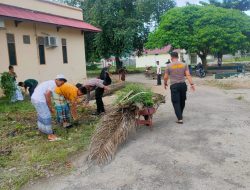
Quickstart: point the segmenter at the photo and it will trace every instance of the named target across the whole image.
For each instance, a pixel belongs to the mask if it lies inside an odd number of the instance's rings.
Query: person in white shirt
[[[156,60],[157,70],[157,85],[161,85],[161,80],[162,74],[161,67],[158,60],[157,62]]]
[[[49,141],[53,141],[60,140],[53,133],[52,127],[51,124],[51,113],[54,113],[54,108],[53,110],[51,99],[52,93],[55,89],[57,85],[58,87],[62,85],[67,81],[64,76],[60,74],[61,75],[57,75],[56,79],[43,82],[37,86],[34,92],[31,97],[31,101],[37,112],[37,114],[38,120],[37,118],[38,129],[43,133],[47,134],[48,135],[48,139]]]

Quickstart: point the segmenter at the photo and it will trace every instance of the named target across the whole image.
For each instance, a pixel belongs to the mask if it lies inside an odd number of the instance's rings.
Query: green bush
[[[87,70],[97,70],[98,69],[98,65],[91,63],[90,65],[89,63],[86,67]]]
[[[15,92],[16,88],[13,78],[8,72],[3,72],[5,73],[2,73],[0,80],[0,86],[3,90],[3,92],[8,99],[9,99],[10,101],[13,96]]]
[[[144,88],[142,85],[136,84],[129,84],[122,90],[118,92],[118,96],[116,102],[116,103],[120,103],[124,101],[127,103],[132,103],[136,104],[137,103],[142,104],[147,107],[149,107],[153,106],[154,102],[153,101],[153,92],[149,89]],[[124,99],[129,93],[129,97],[128,98],[124,100]]]

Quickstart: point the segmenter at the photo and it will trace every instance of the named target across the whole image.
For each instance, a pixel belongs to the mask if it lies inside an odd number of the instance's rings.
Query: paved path
[[[227,95],[221,90],[200,85],[195,93],[189,91],[187,104],[184,116],[184,125],[178,125],[174,123],[176,119],[170,102],[169,95],[167,95],[167,103],[161,106],[154,118],[154,130],[152,131],[145,127],[139,128],[136,137],[131,139],[121,147],[112,163],[102,168],[95,167],[89,170],[84,162],[84,155],[76,161],[77,170],[68,176],[56,177],[49,180],[40,181],[24,189],[47,190],[105,190],[179,190],[227,190],[250,189],[250,107],[248,102],[238,100]],[[131,76],[130,81],[142,81],[143,77]],[[154,91],[166,93],[161,87],[153,87]],[[144,81],[144,83],[152,84],[156,81]]]

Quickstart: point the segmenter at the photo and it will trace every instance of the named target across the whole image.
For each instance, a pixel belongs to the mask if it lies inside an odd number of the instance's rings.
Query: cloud
[[[199,4],[199,1],[201,0],[176,0],[177,6],[185,6],[187,2],[191,3],[192,4]],[[203,0],[206,1],[208,0]]]

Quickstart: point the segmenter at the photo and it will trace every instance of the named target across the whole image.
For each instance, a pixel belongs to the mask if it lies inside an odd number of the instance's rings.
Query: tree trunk
[[[120,58],[116,56],[115,58],[116,64],[116,72],[117,72],[122,68],[123,64],[120,60]]]
[[[222,66],[222,60],[223,54],[220,52],[218,52],[217,56],[217,60],[218,66]]]
[[[223,54],[219,52],[218,53],[217,58],[222,60]]]
[[[206,60],[207,55],[203,53],[204,54],[198,53],[198,55],[200,58],[202,62],[203,67],[206,69],[207,67],[207,58]]]

